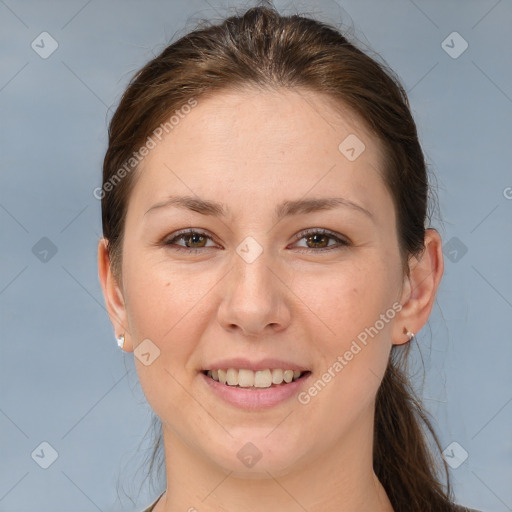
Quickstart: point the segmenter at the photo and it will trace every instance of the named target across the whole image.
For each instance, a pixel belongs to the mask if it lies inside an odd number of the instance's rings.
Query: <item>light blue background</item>
[[[241,4],[197,0],[177,1],[72,1],[0,0],[0,154],[1,176],[0,199],[1,245],[0,290],[1,323],[0,412],[1,441],[0,512],[134,511],[150,503],[157,494],[146,489],[136,492],[144,472],[136,472],[146,451],[137,450],[151,418],[139,386],[131,357],[118,350],[104,306],[97,275],[96,244],[101,232],[100,205],[91,192],[101,184],[101,167],[106,144],[106,124],[130,77],[169,42],[186,33],[200,17],[218,20]],[[490,512],[512,511],[512,350],[510,322],[512,318],[512,199],[511,144],[512,94],[512,5],[510,1],[329,0],[275,4],[284,13],[308,11],[322,19],[354,29],[356,37],[379,53],[400,76],[408,92],[427,158],[438,179],[440,203],[444,224],[434,220],[446,243],[456,236],[468,250],[457,263],[446,258],[445,274],[429,326],[418,335],[427,372],[423,392],[426,405],[434,417],[443,448],[456,440],[470,455],[452,474],[458,502]],[[33,450],[45,440],[58,452],[58,459],[45,471],[30,458]],[[48,59],[41,59],[30,44],[42,31],[48,31],[60,46]],[[440,43],[455,30],[470,44],[467,50],[455,60],[444,51]],[[45,263],[36,258],[31,249],[43,237],[50,238],[58,252]]]

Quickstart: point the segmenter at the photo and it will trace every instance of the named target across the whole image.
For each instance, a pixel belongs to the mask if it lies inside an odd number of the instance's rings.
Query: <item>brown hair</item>
[[[345,38],[336,27],[300,15],[282,16],[272,7],[252,7],[241,15],[228,17],[221,24],[201,26],[170,45],[135,74],[122,98],[109,126],[109,144],[103,167],[103,184],[111,182],[116,173],[159,125],[167,120],[171,113],[193,99],[228,88],[305,89],[328,96],[334,105],[347,106],[364,121],[384,147],[383,178],[395,204],[399,246],[405,273],[408,273],[408,258],[423,251],[429,192],[427,168],[406,94],[399,81],[388,67],[365,54]],[[456,510],[452,500],[448,468],[445,461],[430,450],[426,430],[434,441],[437,451],[441,450],[436,434],[407,377],[406,361],[410,345],[403,347],[393,346],[388,366],[377,394],[374,431],[374,471],[383,485],[396,512],[439,512]],[[109,252],[115,271],[120,272],[123,225],[129,196],[136,174],[130,172],[102,197],[103,234],[108,241]],[[439,480],[439,457],[442,461],[446,486]],[[151,468],[158,449],[162,444],[160,436],[153,452]]]

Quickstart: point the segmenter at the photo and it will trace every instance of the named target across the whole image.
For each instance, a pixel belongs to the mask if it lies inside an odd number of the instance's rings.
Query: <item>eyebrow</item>
[[[358,212],[362,213],[374,221],[374,217],[372,213],[362,206],[347,199],[339,197],[330,197],[326,198],[314,198],[294,200],[287,200],[277,206],[274,213],[275,220],[278,221],[285,217],[290,216],[310,213],[323,210],[329,210],[344,206]],[[150,212],[160,208],[172,206],[179,208],[186,209],[205,215],[228,218],[229,209],[222,203],[215,201],[192,196],[171,196],[164,201],[155,204],[148,209],[144,215]]]

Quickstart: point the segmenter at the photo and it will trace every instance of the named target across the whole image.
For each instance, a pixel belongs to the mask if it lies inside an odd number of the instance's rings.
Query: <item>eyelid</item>
[[[325,228],[308,228],[299,232],[295,237],[295,241],[299,240],[309,235],[315,234],[319,234],[326,235],[338,240],[338,241],[343,242],[348,244],[350,243],[347,237],[343,235],[330,230]]]
[[[172,244],[171,242],[181,239],[187,235],[196,234],[204,236],[208,240],[214,241],[212,236],[205,231],[200,228],[187,228],[174,233],[169,237],[165,237],[162,242],[164,246],[173,246],[172,248],[175,250],[182,250],[194,252],[204,249],[211,248],[211,246],[207,247],[197,248],[191,248],[181,245]]]
[[[303,230],[296,235],[294,242],[296,242],[310,235],[318,234],[327,236],[329,238],[334,239],[337,243],[332,246],[317,249],[313,248],[302,247],[298,252],[323,252],[338,249],[352,245],[352,242],[348,240],[345,236],[324,228],[309,228],[304,230]]]
[[[323,228],[308,228],[297,233],[294,238],[294,243],[295,243],[310,235],[317,234],[324,235],[336,241],[338,244],[324,248],[310,248],[304,247],[299,249],[299,252],[322,252],[341,248],[352,245],[352,242],[345,237],[330,230]],[[187,235],[194,234],[201,235],[215,243],[213,237],[205,231],[200,228],[187,228],[174,233],[169,237],[164,238],[162,242],[164,246],[172,246],[173,250],[184,250],[190,252],[196,252],[203,249],[212,248],[212,246],[207,247],[191,248],[181,245],[170,243],[182,238]]]

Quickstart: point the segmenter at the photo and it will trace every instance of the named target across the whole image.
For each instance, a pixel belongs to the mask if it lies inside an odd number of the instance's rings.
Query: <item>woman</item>
[[[400,364],[414,336],[428,320],[443,272],[442,245],[438,232],[428,226],[428,180],[425,163],[405,93],[392,73],[354,47],[334,28],[302,16],[284,17],[271,8],[258,7],[214,25],[197,29],[170,46],[138,72],[126,90],[111,122],[101,193],[104,236],[98,246],[99,275],[109,313],[122,350],[133,351],[142,390],[162,424],[167,488],[147,511],[309,511],[436,512],[466,510],[453,504],[446,463],[429,451],[422,424],[441,448]],[[439,477],[440,467],[446,472],[446,486]]]

